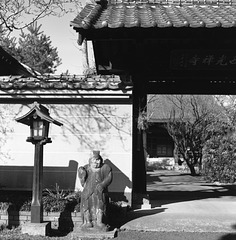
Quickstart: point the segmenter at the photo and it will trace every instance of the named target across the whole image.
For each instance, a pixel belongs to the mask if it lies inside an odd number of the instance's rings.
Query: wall
[[[31,191],[32,189],[33,170],[33,166],[0,166],[0,187],[5,190],[24,190]],[[43,188],[53,189],[57,183],[61,190],[62,189],[70,190],[74,190],[76,181],[78,164],[76,161],[70,161],[68,167],[44,167],[43,172]]]
[[[81,215],[80,212],[72,212],[62,213],[56,212],[48,213],[44,212],[43,215],[43,220],[46,221],[50,221],[52,229],[56,229],[70,232],[74,227],[79,227],[82,223]],[[16,227],[23,224],[31,222],[31,212],[27,212],[21,211],[23,212],[11,211],[0,211],[0,225],[12,227]]]
[[[80,189],[80,184],[74,170],[69,169],[71,163],[77,163],[78,167],[87,164],[92,151],[99,150],[105,162],[112,166],[113,172],[113,181],[109,188],[110,192],[116,194],[111,194],[114,200],[119,201],[130,202],[132,185],[132,109],[131,105],[89,105],[44,105],[49,108],[50,114],[53,118],[63,123],[62,127],[51,124],[49,135],[53,142],[44,146],[45,186],[55,186],[56,181],[60,182],[61,186],[70,187],[74,184],[75,189]],[[14,173],[11,174],[15,187],[21,189],[28,188],[31,183],[30,170],[34,163],[34,146],[26,140],[29,135],[29,127],[20,123],[17,123],[14,119],[27,113],[30,107],[15,104],[13,105],[0,105],[0,116],[2,117],[0,124],[0,146],[1,150],[0,157],[0,164],[11,172],[10,166],[14,166]],[[10,176],[0,166],[0,185],[6,185],[6,179]],[[74,183],[70,179],[68,171],[72,171],[71,173],[75,179]],[[23,181],[21,175],[25,176]],[[62,177],[57,178],[57,174]],[[70,181],[70,184],[65,182]]]
[[[44,212],[43,215],[43,220],[46,221],[50,221],[52,229],[61,231],[64,233],[70,232],[74,229],[79,227],[82,223],[81,213],[79,212],[73,212],[64,210],[63,212]],[[21,211],[20,212],[11,210],[5,211],[0,210],[0,226],[17,227],[20,225],[31,222],[31,212]],[[111,210],[110,214],[108,215],[108,219],[109,225],[115,228],[117,228],[124,224],[125,218],[126,220],[128,208],[124,207],[125,208],[119,208]],[[114,217],[115,214],[115,219]]]

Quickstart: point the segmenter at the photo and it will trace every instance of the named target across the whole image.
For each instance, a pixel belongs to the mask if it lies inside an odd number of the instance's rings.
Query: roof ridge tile
[[[112,90],[125,90],[127,91],[132,90],[132,82],[128,81],[121,80],[121,77],[112,75],[105,76],[101,75],[89,76],[82,76],[76,77],[75,75],[69,76],[65,75],[55,76],[46,76],[34,77],[10,76],[0,77],[0,89],[7,90],[12,90],[10,89],[19,90],[32,90],[30,91],[39,90],[93,90],[97,91]]]
[[[222,27],[224,28],[235,27],[236,19],[236,0],[136,0],[132,1],[126,0],[110,0],[107,4],[87,5],[82,11],[83,13],[78,15],[71,24],[77,31],[80,29],[90,29],[94,28],[98,29],[105,28],[134,28],[132,27],[150,28],[185,27],[196,28],[205,27],[209,28]]]

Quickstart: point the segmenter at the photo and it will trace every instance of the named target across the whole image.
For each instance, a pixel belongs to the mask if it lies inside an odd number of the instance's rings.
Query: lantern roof
[[[62,126],[63,124],[56,120],[51,117],[50,117],[48,109],[44,106],[36,102],[34,102],[33,106],[30,111],[21,117],[15,119],[16,121],[26,125],[30,126],[31,122],[31,119],[37,117],[37,116],[41,118],[41,119],[50,123],[53,123],[59,126]]]

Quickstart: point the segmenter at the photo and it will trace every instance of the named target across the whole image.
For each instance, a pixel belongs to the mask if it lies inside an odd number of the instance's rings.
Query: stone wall
[[[46,221],[51,221],[51,228],[63,232],[69,232],[78,227],[82,224],[81,213],[77,212],[64,211],[62,212],[44,212],[43,221],[48,222]],[[20,226],[26,223],[31,223],[31,212],[24,211],[0,210],[0,227],[5,226],[11,228]],[[127,214],[130,208],[126,206],[111,205],[109,209],[108,220],[109,225],[116,228],[124,224],[126,220]]]
[[[56,212],[48,213],[44,212],[44,215],[43,220],[46,221],[50,221],[53,229],[66,230],[70,230],[77,226],[81,225],[82,221],[81,220],[81,216],[80,212],[61,212],[63,213]],[[16,227],[31,221],[31,213],[29,212],[23,211],[17,212],[19,211],[0,211],[0,225],[2,225],[12,227]]]

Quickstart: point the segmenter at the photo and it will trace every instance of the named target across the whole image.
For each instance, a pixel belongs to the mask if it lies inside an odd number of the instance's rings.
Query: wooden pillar
[[[132,169],[133,191],[133,201],[137,201],[137,195],[141,195],[146,194],[146,153],[145,151],[143,142],[145,135],[143,132],[138,129],[138,118],[140,111],[145,110],[146,110],[147,103],[147,99],[146,88],[142,83],[142,79],[133,79],[134,86],[133,87],[133,150]]]
[[[31,214],[31,223],[42,223],[43,221],[43,209],[42,198],[43,178],[43,144],[39,141],[35,143],[35,149],[34,162],[33,181],[33,191],[32,195]]]

